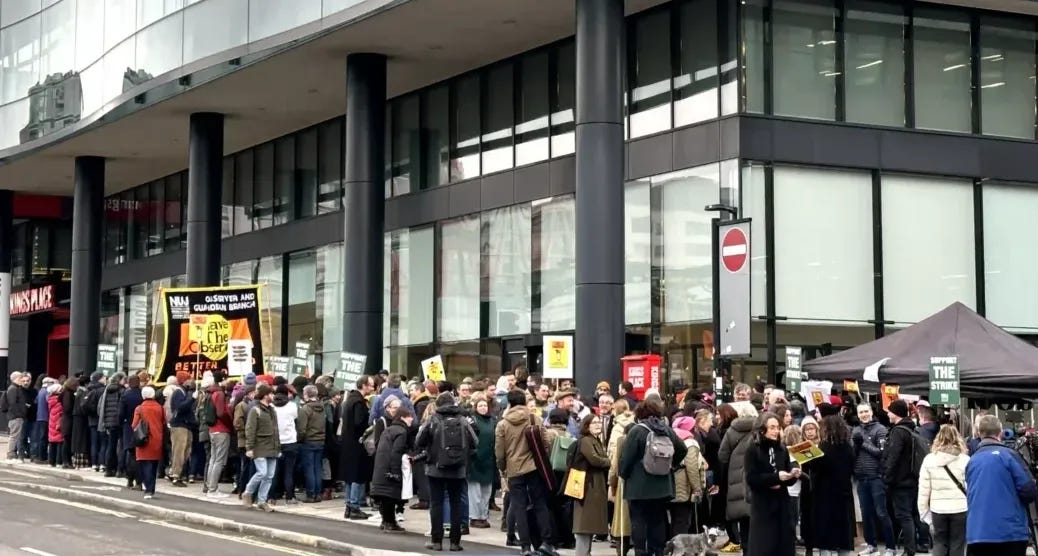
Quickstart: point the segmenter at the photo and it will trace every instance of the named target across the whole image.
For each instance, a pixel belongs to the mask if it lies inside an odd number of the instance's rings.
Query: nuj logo
[[[190,305],[189,300],[187,296],[171,296],[169,299],[170,307],[176,309],[188,309]]]

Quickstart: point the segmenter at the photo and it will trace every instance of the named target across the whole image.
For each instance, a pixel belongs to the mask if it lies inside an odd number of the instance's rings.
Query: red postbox
[[[651,387],[662,393],[661,384],[661,356],[653,354],[625,356],[621,358],[623,376],[623,380],[632,384],[634,397],[639,400],[644,399],[645,392]]]

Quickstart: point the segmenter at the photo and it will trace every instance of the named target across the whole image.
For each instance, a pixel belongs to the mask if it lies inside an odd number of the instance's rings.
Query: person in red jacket
[[[55,467],[59,464],[66,465],[66,455],[64,451],[64,435],[61,428],[61,423],[63,415],[63,407],[61,403],[61,394],[62,386],[56,383],[48,386],[47,391],[48,423],[47,421],[48,433],[48,459],[51,467]]]
[[[135,453],[139,468],[139,475],[144,485],[145,499],[153,499],[155,492],[159,461],[162,457],[165,422],[163,407],[155,401],[155,391],[151,386],[142,388],[143,403],[135,410],[131,427],[134,431],[142,420],[146,422],[148,427],[148,438],[145,445],[136,447]]]
[[[220,478],[227,461],[231,443],[231,433],[233,429],[233,417],[223,385],[214,383],[209,379],[210,384],[206,384],[207,380],[203,378],[203,386],[208,396],[208,403],[211,404],[212,410],[208,415],[215,413],[215,422],[209,425],[210,443],[210,455],[206,469],[205,489],[209,498],[227,498],[227,494],[219,492],[218,487]]]

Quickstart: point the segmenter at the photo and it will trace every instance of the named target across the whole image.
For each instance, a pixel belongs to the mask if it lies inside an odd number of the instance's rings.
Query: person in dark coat
[[[424,461],[414,461],[413,466],[414,490],[418,499],[416,503],[410,506],[414,510],[428,510],[430,497],[428,480]],[[425,383],[417,382],[410,387],[410,392],[415,411],[416,421],[420,422],[432,400],[429,392]]]
[[[399,533],[405,530],[397,524],[395,510],[402,498],[403,478],[402,461],[410,449],[409,432],[415,416],[406,408],[400,408],[395,417],[380,438],[374,458],[374,468],[371,484],[371,496],[377,500],[382,519],[380,529],[386,533]]]
[[[78,378],[69,378],[63,385],[60,396],[60,403],[62,407],[60,425],[60,432],[63,438],[63,468],[68,469],[74,468],[73,461],[73,414],[76,392],[80,385]]]
[[[449,497],[450,524],[450,551],[460,551],[464,512],[462,508],[463,498],[462,493],[467,490],[468,462],[476,452],[478,439],[462,408],[458,406],[452,394],[444,393],[438,396],[435,403],[436,412],[420,430],[416,442],[416,449],[427,453],[427,474],[430,483],[431,497],[431,539],[426,548],[433,551],[443,551],[444,519],[444,496]],[[446,451],[448,434],[460,420],[462,429],[461,435],[469,437],[463,441],[468,453],[461,453],[460,464]]]
[[[495,432],[498,419],[491,413],[489,402],[483,397],[479,397],[474,404],[474,412],[472,416],[472,424],[478,438],[478,443],[475,455],[468,462],[468,492],[470,525],[475,528],[490,528],[489,515],[493,483],[496,475],[495,446]]]
[[[369,423],[369,409],[366,397],[374,391],[374,378],[368,374],[358,378],[355,389],[349,392],[345,399],[341,416],[340,462],[342,477],[347,489],[344,497],[346,501],[345,518],[361,520],[370,517],[360,509],[364,496],[365,485],[372,479],[373,457],[368,455],[360,441]]]
[[[125,459],[120,457],[118,446],[122,433],[119,420],[119,411],[124,387],[122,383],[125,378],[124,373],[115,373],[106,385],[99,401],[98,410],[99,418],[98,431],[103,434],[104,442],[104,450],[102,462],[105,468],[105,477],[115,477],[118,473],[120,477],[125,471]]]
[[[573,507],[573,523],[572,530],[576,538],[576,556],[590,556],[593,535],[607,535],[609,531],[608,508],[608,474],[611,462],[601,441],[603,424],[602,417],[592,413],[586,416],[581,423],[581,437],[576,446],[577,450],[572,456],[572,469],[586,471],[583,500],[575,500]]]
[[[753,438],[745,456],[745,473],[750,509],[750,525],[748,538],[742,539],[743,554],[747,556],[794,556],[796,536],[787,487],[793,485],[800,476],[801,471],[792,467],[788,452],[780,441],[781,429],[778,418],[773,414],[765,412],[758,418]]]
[[[718,454],[719,467],[724,478],[725,507],[729,541],[723,551],[727,552],[740,549],[745,550],[743,537],[748,536],[749,526],[750,510],[744,474],[746,460],[745,455],[752,443],[754,425],[758,417],[756,409],[748,402],[737,402],[737,416],[723,435]]]
[[[143,483],[139,475],[136,457],[136,449],[133,441],[132,422],[135,410],[143,403],[142,390],[140,386],[140,378],[132,374],[127,380],[127,388],[121,396],[118,417],[121,429],[121,446],[124,453],[127,483],[127,489],[143,489]]]
[[[814,497],[808,523],[803,525],[814,532],[813,547],[825,551],[850,551],[854,549],[855,523],[852,488],[852,478],[855,460],[849,430],[844,419],[837,415],[830,415],[822,419],[820,448],[825,456],[804,464],[804,471],[810,474],[813,488],[818,495]]]

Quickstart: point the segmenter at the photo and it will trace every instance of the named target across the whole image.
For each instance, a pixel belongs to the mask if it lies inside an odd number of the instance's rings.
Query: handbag
[[[566,481],[564,493],[566,496],[582,501],[585,497],[586,471],[575,469],[570,469]]]
[[[950,470],[946,464],[943,468],[951,479],[962,493],[964,496],[968,496],[966,489],[963,485],[954,475]]]
[[[150,429],[147,421],[142,416],[138,407],[136,412],[136,416],[138,419],[138,424],[133,429],[133,440],[135,447],[143,447],[147,445],[150,439]]]

